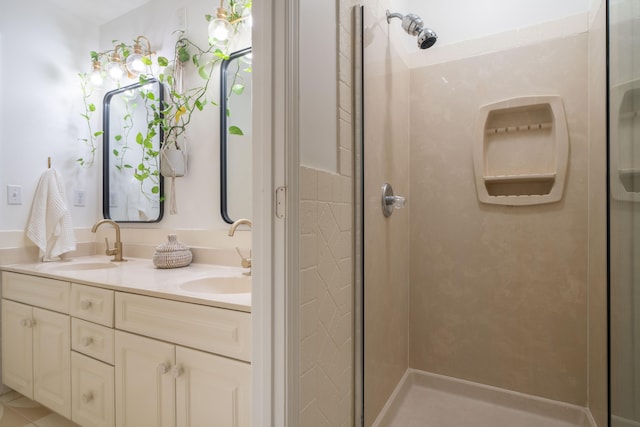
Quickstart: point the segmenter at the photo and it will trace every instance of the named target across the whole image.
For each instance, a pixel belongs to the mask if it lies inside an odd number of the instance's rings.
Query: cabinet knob
[[[82,337],[81,340],[82,345],[86,347],[90,346],[93,342],[94,342],[93,337],[88,336],[86,337]]]
[[[80,305],[81,309],[86,310],[90,309],[92,307],[92,303],[90,300],[84,299],[80,301]]]
[[[165,374],[169,372],[171,368],[171,364],[168,362],[163,362],[165,363],[161,363],[157,368],[160,374]]]
[[[93,400],[94,397],[93,392],[89,391],[81,395],[82,402],[86,404]]]
[[[184,371],[182,366],[179,366],[177,365],[173,367],[172,373],[174,378],[176,378],[180,377],[183,373]]]
[[[24,319],[21,321],[21,325],[24,327],[31,328],[34,326],[35,326],[35,320],[33,319]]]

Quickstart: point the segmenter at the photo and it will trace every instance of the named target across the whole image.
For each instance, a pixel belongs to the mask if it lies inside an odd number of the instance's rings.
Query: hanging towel
[[[51,167],[45,171],[40,178],[35,194],[27,227],[27,237],[39,247],[42,261],[51,261],[60,260],[59,256],[64,253],[75,250],[76,246],[71,216],[67,206],[63,180],[58,172]]]

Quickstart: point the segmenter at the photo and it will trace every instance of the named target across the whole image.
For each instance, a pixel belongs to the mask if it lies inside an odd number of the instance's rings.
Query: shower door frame
[[[355,165],[354,169],[355,189],[355,222],[354,226],[355,248],[355,261],[354,265],[355,275],[355,354],[354,367],[355,375],[354,386],[355,390],[354,415],[354,424],[358,427],[364,426],[364,272],[364,144],[364,64],[363,60],[364,54],[363,38],[364,24],[364,6],[358,5],[353,7],[353,20],[354,36],[353,57],[354,115],[354,145]]]

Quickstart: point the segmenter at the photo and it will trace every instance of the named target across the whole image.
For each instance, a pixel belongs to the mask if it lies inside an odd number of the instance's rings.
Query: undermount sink
[[[221,294],[242,294],[251,292],[251,278],[247,276],[240,277],[208,277],[192,280],[185,282],[180,285],[181,289],[191,292]]]
[[[80,263],[73,262],[69,262],[52,267],[51,270],[58,271],[79,271],[96,270],[114,268],[116,267],[116,264],[109,262],[78,262]]]

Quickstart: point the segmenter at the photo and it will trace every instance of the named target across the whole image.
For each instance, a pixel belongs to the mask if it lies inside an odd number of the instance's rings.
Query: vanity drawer
[[[115,328],[222,355],[250,362],[250,314],[231,310],[157,298],[117,292],[115,297]]]
[[[73,350],[87,355],[113,365],[114,363],[114,330],[103,326],[78,319],[72,317],[71,328],[71,346]]]
[[[114,291],[110,290],[73,283],[71,286],[71,300],[70,313],[72,316],[113,328],[114,321],[113,317],[114,305]]]
[[[52,279],[9,272],[2,272],[2,297],[8,299],[43,308],[67,314],[69,311],[70,289],[70,283],[63,281]]]

